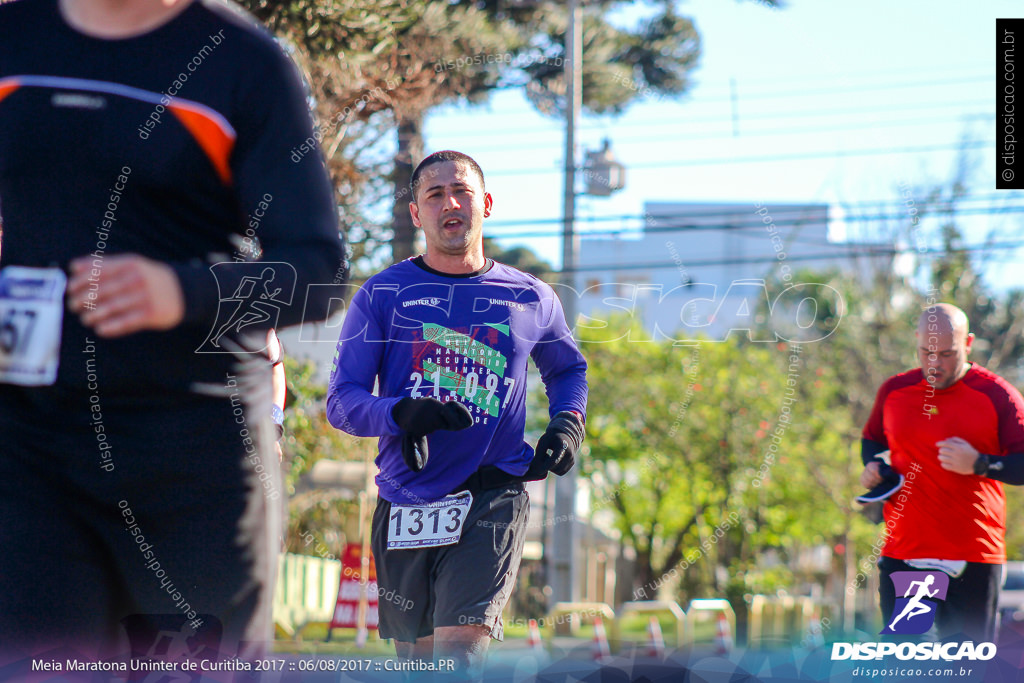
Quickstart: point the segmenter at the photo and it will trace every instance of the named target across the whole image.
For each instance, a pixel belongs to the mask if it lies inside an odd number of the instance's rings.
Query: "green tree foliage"
[[[497,85],[498,73],[494,68],[446,71],[440,67],[445,56],[498,54],[519,48],[516,34],[503,24],[492,22],[484,12],[468,3],[464,6],[429,1],[365,0],[344,3],[337,0],[243,0],[243,4],[294,49],[294,55],[307,74],[319,120],[318,139],[331,167],[358,264],[367,272],[381,263],[381,248],[395,242],[409,248],[395,250],[395,260],[411,255],[414,231],[408,217],[408,184],[413,165],[422,155],[422,113],[439,102],[462,97],[471,99]],[[372,209],[393,188],[395,221],[392,232],[385,228]],[[379,144],[383,136],[397,132],[399,152],[396,158],[382,158]]]
[[[856,581],[857,572],[873,573],[875,546],[883,527],[868,522],[854,498],[863,492],[858,481],[863,468],[860,455],[861,431],[868,418],[879,387],[890,376],[914,365],[914,334],[917,312],[925,299],[885,264],[864,280],[837,271],[817,272],[804,269],[793,273],[792,283],[826,285],[832,296],[824,296],[825,289],[819,288],[813,325],[805,333],[808,338],[824,337],[819,341],[801,345],[801,361],[808,370],[807,380],[797,384],[801,402],[813,410],[793,436],[812,447],[792,474],[807,497],[801,501],[800,492],[790,491],[792,479],[780,480],[779,502],[811,517],[824,511],[832,521],[831,530],[821,538],[826,546],[843,550],[834,559],[831,577],[822,577],[827,597],[842,609],[847,587],[862,588],[866,583]],[[783,290],[784,283],[774,282],[768,286],[773,293]],[[877,263],[860,263],[865,272]],[[853,625],[852,614],[846,625]]]
[[[968,164],[961,160],[951,181],[926,190],[919,190],[909,193],[924,198],[919,205],[919,220],[931,223],[941,246],[940,255],[928,263],[929,289],[925,294],[928,301],[952,303],[963,309],[977,338],[972,351],[971,359],[991,369],[1019,386],[1024,383],[1024,290],[1014,289],[1004,293],[995,292],[983,277],[988,260],[997,252],[969,252],[964,247],[963,229],[958,220],[959,207],[966,194]],[[989,243],[995,238],[990,234]]]
[[[583,349],[589,361],[590,401],[587,429],[590,455],[583,460],[583,470],[593,481],[596,508],[610,510],[624,542],[636,550],[638,561],[635,595],[695,598],[787,589],[816,577],[812,568],[800,575],[800,560],[811,547],[834,544],[850,527],[849,506],[823,505],[831,496],[851,500],[856,494],[849,439],[854,429],[841,400],[831,365],[811,366],[791,345],[742,342],[736,336],[724,342],[687,345],[642,340],[642,334],[620,321],[599,332],[590,331]],[[778,557],[776,566],[765,560]]]
[[[391,84],[361,70],[360,63],[374,58],[387,45],[392,22],[410,21],[400,2],[340,2],[333,0],[312,0],[308,2],[291,2],[240,0],[241,4],[267,25],[297,64],[309,89],[309,103],[315,115],[314,138],[294,150],[293,155],[323,152],[335,187],[342,224],[353,250],[352,260],[357,271],[369,271],[381,263],[378,254],[387,241],[369,209],[377,201],[386,182],[387,162],[376,149],[382,137],[390,133],[386,94]]]
[[[413,255],[415,231],[408,214],[408,187],[413,167],[423,156],[423,121],[425,113],[439,104],[453,101],[484,102],[496,88],[531,86],[531,99],[543,110],[554,111],[564,87],[561,65],[567,20],[564,1],[538,0],[533,2],[393,0],[244,0],[243,4],[295,48],[296,56],[308,74],[322,126],[320,135],[344,207],[360,206],[379,185],[367,181],[367,172],[389,181],[394,189],[391,242],[394,261]],[[593,112],[618,112],[645,94],[678,95],[687,87],[686,75],[699,57],[699,39],[691,20],[678,15],[669,1],[654,3],[658,15],[629,31],[609,22],[608,13],[633,1],[588,2],[584,24],[584,105]],[[386,236],[358,209],[345,214],[353,230],[352,241],[371,264]],[[373,144],[387,130],[397,132],[397,152],[389,165],[372,154]],[[391,174],[380,173],[390,165]]]
[[[832,365],[838,385],[843,387],[843,400],[858,430],[867,420],[878,388],[885,379],[912,366],[915,361],[914,331],[918,312],[926,297],[893,273],[888,263],[865,279],[835,270],[820,272],[807,269],[795,270],[791,282],[772,281],[768,283],[769,297],[773,298],[788,287],[798,286],[802,297],[811,297],[815,304],[805,309],[813,313],[811,326],[790,338],[819,339],[802,347],[805,360],[816,367]],[[770,322],[793,320],[792,315],[776,312],[775,316],[764,315],[768,333],[780,331],[788,338],[793,330],[785,323]],[[870,269],[872,264],[860,264]],[[800,325],[809,322],[801,319]]]

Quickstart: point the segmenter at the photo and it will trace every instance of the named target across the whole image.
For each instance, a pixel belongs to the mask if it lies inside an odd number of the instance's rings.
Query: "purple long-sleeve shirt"
[[[524,474],[533,456],[533,448],[524,442],[527,358],[532,357],[545,384],[551,416],[563,410],[586,414],[586,362],[571,336],[561,306],[551,287],[533,276],[491,260],[482,272],[459,277],[433,271],[418,258],[401,262],[370,278],[352,298],[341,333],[327,399],[327,416],[333,426],[356,436],[380,436],[377,481],[381,497],[394,503],[420,503],[442,499],[483,465],[494,465],[511,474]],[[401,455],[401,430],[391,416],[392,407],[404,397],[433,397],[443,401],[458,400],[471,410],[476,423],[462,432],[438,431],[428,436],[430,456],[427,466],[418,474],[407,467]]]

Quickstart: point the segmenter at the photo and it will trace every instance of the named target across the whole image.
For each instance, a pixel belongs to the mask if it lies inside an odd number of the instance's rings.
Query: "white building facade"
[[[891,245],[840,243],[829,239],[829,206],[824,204],[705,204],[656,202],[645,204],[643,231],[615,237],[581,236],[574,280],[583,325],[602,327],[612,314],[631,317],[651,339],[673,339],[680,342],[702,338],[721,340],[734,333],[746,334],[756,341],[788,340],[814,322],[815,307],[801,303],[810,296],[841,298],[839,293],[824,285],[806,285],[797,281],[800,270],[826,271],[833,269],[865,278],[892,261]],[[775,336],[765,330],[764,322],[772,322]]]

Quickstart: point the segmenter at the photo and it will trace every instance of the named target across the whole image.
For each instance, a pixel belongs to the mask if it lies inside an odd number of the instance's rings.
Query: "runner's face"
[[[926,379],[937,390],[946,389],[960,379],[974,335],[961,336],[948,329],[928,330],[923,334],[918,331],[918,354],[921,367]]]
[[[482,251],[482,230],[483,218],[489,215],[492,202],[491,196],[484,191],[480,177],[467,165],[455,162],[440,162],[424,169],[422,180],[416,194],[416,201],[409,205],[414,226],[424,229],[428,254],[462,256],[478,249]]]

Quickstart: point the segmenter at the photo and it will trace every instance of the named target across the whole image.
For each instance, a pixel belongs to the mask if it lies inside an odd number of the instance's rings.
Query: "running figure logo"
[[[904,634],[908,635],[925,633],[933,626],[938,600],[944,600],[948,589],[949,576],[943,572],[905,571],[907,572],[893,572],[890,577],[894,585],[897,597],[889,622],[880,634]]]
[[[223,341],[243,334],[246,328],[260,323],[261,327],[276,327],[282,304],[286,306],[291,304],[296,281],[296,275],[293,267],[286,263],[229,263],[210,266],[221,292],[216,320],[209,334],[197,353],[225,353],[237,350],[238,344],[221,345]],[[230,296],[224,296],[224,292],[231,292]],[[230,265],[230,270],[220,267]]]

